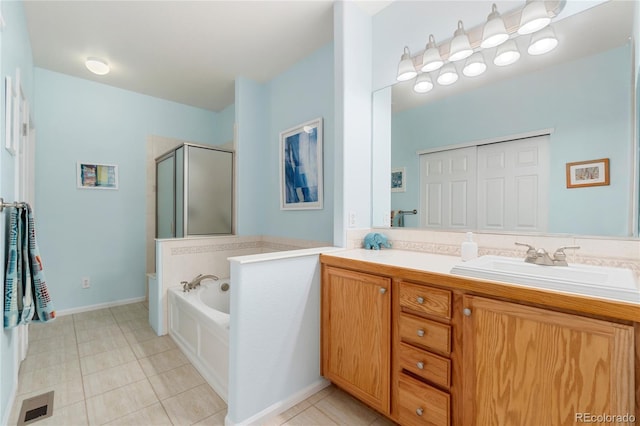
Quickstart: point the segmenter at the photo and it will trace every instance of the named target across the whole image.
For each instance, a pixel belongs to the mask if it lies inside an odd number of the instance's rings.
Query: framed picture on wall
[[[77,162],[77,187],[81,189],[118,189],[118,166],[116,165],[81,162]]]
[[[597,186],[604,186],[610,184],[609,171],[609,159],[607,158],[594,160],[568,163],[566,165],[566,182],[567,188],[573,188]]]
[[[281,132],[280,137],[279,159],[280,165],[280,190],[281,210],[323,209],[323,118],[317,118]]]
[[[391,173],[391,192],[406,192],[406,168],[392,168]]]

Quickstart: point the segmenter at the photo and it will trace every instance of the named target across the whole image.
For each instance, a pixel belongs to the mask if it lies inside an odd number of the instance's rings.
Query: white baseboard
[[[56,311],[56,316],[62,316],[85,312],[112,307],[129,304],[143,302],[147,299],[144,296],[135,298],[127,299],[99,304],[91,305],[75,308],[68,309],[59,311]]]
[[[315,382],[286,399],[275,403],[258,413],[245,420],[235,423],[230,419],[228,413],[225,417],[225,426],[238,426],[262,424],[266,421],[284,412],[308,398],[323,389],[331,385],[329,381],[319,376],[319,379]]]

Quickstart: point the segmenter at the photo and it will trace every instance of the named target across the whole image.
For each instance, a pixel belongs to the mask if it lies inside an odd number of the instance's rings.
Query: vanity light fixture
[[[485,49],[497,46],[503,43],[509,39],[509,35],[506,29],[504,21],[498,12],[495,2],[492,6],[492,12],[488,15],[487,22],[484,26],[482,40],[480,46]]]
[[[540,30],[551,23],[551,19],[548,14],[548,12],[544,0],[527,0],[526,4],[522,11],[520,25],[517,31],[520,35],[530,34]]]
[[[442,67],[439,75],[437,78],[437,82],[441,85],[445,86],[450,85],[456,82],[459,77],[456,70],[454,63],[447,63]]]
[[[510,65],[516,62],[520,57],[520,53],[517,47],[515,40],[512,39],[499,46],[498,46],[494,60],[494,64],[498,66],[505,66]]]
[[[465,76],[469,77],[473,77],[478,76],[482,74],[486,71],[487,67],[483,56],[481,52],[476,52],[468,58],[466,62],[462,72]]]
[[[401,60],[398,67],[397,80],[400,81],[406,81],[416,77],[417,73],[408,47],[405,47],[403,55],[401,56]]]
[[[458,28],[454,33],[454,37],[450,44],[450,48],[449,61],[457,61],[465,59],[473,54],[473,50],[471,47],[469,39],[467,34],[464,29],[462,21],[458,21]]]
[[[434,86],[431,77],[427,72],[419,74],[414,85],[414,91],[418,93],[426,93],[432,90]]]
[[[110,68],[107,62],[99,58],[94,57],[90,57],[86,59],[85,64],[88,70],[95,74],[100,75],[105,75],[110,72]]]
[[[423,63],[422,72],[431,72],[441,68],[444,64],[438,48],[436,44],[434,36],[430,35],[425,51],[423,55]]]
[[[558,45],[558,41],[555,35],[555,32],[551,26],[547,26],[541,30],[532,34],[530,44],[527,51],[531,55],[539,55],[547,53],[554,49]]]
[[[495,48],[494,65],[501,67],[510,65],[518,61],[520,56],[516,40],[522,34],[532,34],[527,51],[532,56],[544,54],[554,49],[558,44],[558,40],[549,24],[552,18],[557,16],[565,5],[566,0],[526,0],[522,7],[500,14],[494,2],[485,23],[466,31],[460,19],[452,39],[443,42],[438,47],[434,35],[430,34],[425,49],[412,58],[409,49],[405,47],[398,67],[397,80],[404,81],[414,79],[414,92],[425,93],[433,89],[433,82],[428,74],[440,69],[436,82],[441,85],[449,85],[454,83],[460,78],[453,63],[465,59],[464,67],[459,67],[465,77],[476,77],[487,71],[488,65],[484,60],[483,50]]]

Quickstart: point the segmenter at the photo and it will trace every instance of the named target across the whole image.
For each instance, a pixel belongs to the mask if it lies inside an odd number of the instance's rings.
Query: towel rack
[[[417,209],[412,209],[414,210],[400,210],[399,213],[404,214],[408,214],[413,215],[417,214]]]
[[[4,208],[6,207],[21,208],[25,207],[27,203],[23,202],[21,202],[5,203],[3,198],[1,196],[0,199],[0,213],[3,212]]]

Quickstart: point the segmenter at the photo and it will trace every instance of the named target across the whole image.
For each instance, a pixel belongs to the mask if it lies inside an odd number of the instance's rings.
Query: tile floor
[[[54,390],[54,416],[31,423],[37,426],[114,425],[223,425],[227,405],[210,387],[168,336],[157,337],[148,323],[148,311],[143,302],[59,317],[49,324],[34,324],[30,326],[29,347],[28,353],[20,368],[16,400],[12,411],[10,424],[15,426],[23,399]],[[332,385],[264,424],[270,426],[283,425],[392,425],[389,421]]]

